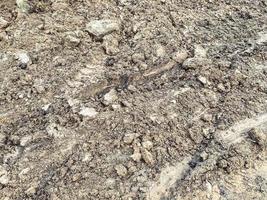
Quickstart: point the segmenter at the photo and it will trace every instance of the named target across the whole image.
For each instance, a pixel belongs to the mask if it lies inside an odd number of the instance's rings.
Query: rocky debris
[[[225,92],[226,90],[225,86],[223,85],[225,84],[219,83],[217,86],[218,90],[221,92]]]
[[[94,108],[83,107],[79,113],[81,115],[85,117],[90,117],[91,118],[95,117],[98,113]]]
[[[22,145],[23,147],[28,145],[32,139],[33,139],[31,135],[26,135],[28,136],[23,136],[25,137],[21,138],[20,143],[21,147]]]
[[[119,53],[119,42],[117,38],[112,35],[106,35],[103,39],[103,46],[107,55],[109,55],[113,56]]]
[[[5,134],[0,132],[0,147],[4,145],[6,140],[6,135]]]
[[[253,129],[249,131],[249,135],[252,140],[256,142],[259,146],[264,147],[266,147],[267,145],[267,137],[265,132],[264,134],[264,131],[259,128],[253,128]]]
[[[31,8],[29,3],[28,0],[16,0],[17,5],[19,9],[20,11],[21,9],[21,11],[26,13],[30,11]]]
[[[141,149],[141,154],[144,161],[149,165],[153,165],[155,162],[155,161],[152,154],[146,149],[144,148]]]
[[[66,40],[69,44],[70,42],[70,45],[74,46],[78,46],[80,44],[81,40],[80,39],[76,37],[71,35],[67,35],[66,38]]]
[[[0,17],[0,29],[6,28],[8,25],[8,20],[7,22],[4,18]]]
[[[126,134],[123,139],[123,142],[126,144],[131,144],[133,141],[135,137],[135,134],[131,133],[130,134]]]
[[[109,92],[104,95],[103,100],[103,104],[106,105],[106,106],[111,104],[118,99],[117,93],[115,89],[111,89]]]
[[[44,105],[42,108],[43,111],[47,112],[51,104],[51,103]]]
[[[194,58],[189,58],[184,61],[182,67],[185,69],[195,69],[203,67],[208,66],[212,63],[211,60],[210,60],[206,58],[198,57],[192,57]]]
[[[140,153],[140,149],[136,148],[135,147],[134,152],[131,156],[132,159],[136,162],[140,162],[141,158],[142,158],[142,154]]]
[[[87,31],[93,35],[97,37],[102,37],[115,31],[118,31],[120,28],[119,23],[115,20],[107,19],[103,19],[101,20],[94,20],[90,22],[86,25],[86,31]]]
[[[5,185],[7,185],[9,182],[8,172],[0,165],[0,184]]]
[[[185,50],[181,50],[176,52],[175,52],[173,56],[172,57],[173,60],[180,64],[182,64],[188,57],[189,56],[187,51]]]
[[[198,82],[199,81],[204,85],[210,84],[209,83],[209,82],[206,77],[200,76],[198,76],[197,80],[198,78]]]
[[[69,5],[67,5],[69,4],[63,1],[56,1],[52,3],[52,9],[56,11],[60,10],[64,10],[68,8]]]
[[[122,106],[118,104],[114,104],[111,106],[113,111],[118,111],[121,107]]]
[[[115,169],[117,173],[119,176],[124,177],[128,174],[128,170],[127,169],[124,165],[120,164],[120,165],[115,166]]]
[[[28,64],[29,64],[30,60],[30,58],[27,52],[19,52],[17,53],[16,54],[16,58],[18,59],[19,63],[19,67],[22,69],[26,69]]]
[[[145,149],[149,150],[152,149],[153,145],[154,144],[150,141],[144,141],[143,143],[142,141],[142,145]]]
[[[207,49],[206,49],[199,45],[196,45],[194,51],[194,57],[206,57],[207,55]]]

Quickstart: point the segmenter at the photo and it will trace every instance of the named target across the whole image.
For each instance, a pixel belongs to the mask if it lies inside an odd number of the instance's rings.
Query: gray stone
[[[120,27],[118,22],[115,20],[105,19],[101,19],[103,20],[94,20],[90,22],[86,25],[86,31],[87,31],[97,37],[102,37],[115,31],[119,30]]]
[[[7,27],[8,23],[8,21],[7,21],[1,17],[0,18],[0,28],[4,28]]]
[[[95,117],[98,113],[94,108],[90,108],[84,107],[84,109],[83,107],[79,113],[81,115],[85,117]]]
[[[123,177],[127,175],[128,171],[126,167],[124,165],[120,164],[121,165],[117,165],[115,168],[116,171],[118,175]]]
[[[106,105],[109,105],[118,99],[117,93],[115,89],[110,90],[107,94],[104,95],[103,103]]]

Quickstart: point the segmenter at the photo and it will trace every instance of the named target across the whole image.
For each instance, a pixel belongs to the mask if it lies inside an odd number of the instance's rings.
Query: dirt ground
[[[132,200],[144,199],[149,200],[260,200],[267,199],[267,51],[267,2],[263,0],[57,0],[32,0],[23,6],[20,0],[1,0],[0,5],[0,200],[87,200],[91,199]]]

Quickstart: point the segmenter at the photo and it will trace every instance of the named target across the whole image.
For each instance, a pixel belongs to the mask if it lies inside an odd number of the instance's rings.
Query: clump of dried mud
[[[175,1],[167,0],[118,0],[114,1],[80,0],[28,1],[28,9],[24,10],[17,6],[15,0],[0,1],[0,189],[0,199],[8,200],[41,199],[55,200],[64,199],[121,199],[125,200],[142,199],[154,200],[181,199],[265,199],[267,194],[266,136],[267,132],[267,77],[266,48],[267,40],[266,17],[266,2],[245,0],[228,1],[194,0]]]

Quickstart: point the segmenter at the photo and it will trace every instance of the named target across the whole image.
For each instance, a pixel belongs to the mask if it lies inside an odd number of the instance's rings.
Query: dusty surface
[[[0,199],[11,200],[38,199],[38,200],[111,199],[133,200],[138,199],[157,200],[228,199],[261,200],[267,198],[267,170],[266,151],[267,117],[267,57],[266,0],[237,0],[233,1],[219,0],[113,0],[73,0],[31,1],[27,13],[23,13],[12,0],[0,1]]]

